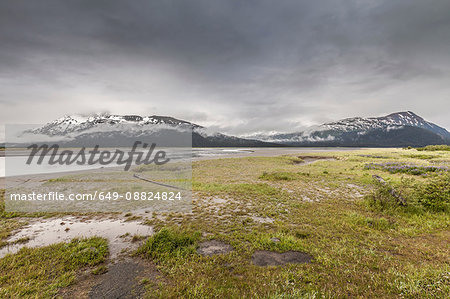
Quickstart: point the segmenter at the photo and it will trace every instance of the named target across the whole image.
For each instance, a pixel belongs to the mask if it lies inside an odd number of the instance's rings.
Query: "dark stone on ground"
[[[110,299],[119,298],[141,298],[144,294],[144,287],[137,279],[139,275],[144,269],[144,267],[138,263],[131,261],[125,261],[110,266],[107,273],[103,274],[101,282],[93,287],[89,293],[89,298],[97,299],[98,298],[106,298]]]
[[[282,253],[268,251],[262,250],[264,251],[257,251],[253,254],[252,259],[253,264],[260,266],[276,266],[295,263],[311,263],[312,258],[309,254],[301,252],[295,251],[289,251]]]

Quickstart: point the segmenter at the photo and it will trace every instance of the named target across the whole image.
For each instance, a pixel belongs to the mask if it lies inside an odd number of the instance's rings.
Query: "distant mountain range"
[[[281,146],[269,142],[240,138],[219,133],[208,133],[205,127],[189,122],[166,116],[148,116],[144,117],[135,115],[116,115],[100,114],[86,117],[76,116],[65,116],[61,118],[37,128],[27,131],[28,136],[33,135],[43,137],[47,136],[50,140],[54,141],[60,139],[57,143],[67,146],[93,146],[97,145],[104,146],[129,146],[133,144],[135,140],[145,141],[148,140],[157,141],[165,146],[184,146],[191,145],[195,147],[250,147]],[[185,140],[187,135],[190,141]]]
[[[445,129],[425,120],[411,111],[390,114],[386,116],[365,118],[357,117],[349,118],[312,127],[302,132],[269,134],[265,135],[254,135],[249,138],[241,138],[218,133],[209,133],[207,129],[199,125],[187,121],[165,116],[151,116],[143,117],[135,115],[117,115],[101,114],[87,117],[73,116],[66,116],[37,128],[25,132],[30,136],[48,137],[51,141],[56,141],[67,146],[92,146],[98,144],[102,146],[128,146],[135,140],[151,140],[167,134],[173,139],[182,138],[179,134],[192,131],[192,147],[252,147],[275,146],[333,146],[366,147],[388,147],[421,146],[432,144],[450,144],[450,133]]]
[[[431,144],[450,144],[450,133],[445,129],[425,120],[416,114],[410,111],[393,113],[382,117],[361,118],[361,117],[348,118],[334,122],[326,123],[319,126],[313,127],[301,132],[252,136],[254,138],[264,141],[293,146],[341,146],[384,147],[423,146]]]

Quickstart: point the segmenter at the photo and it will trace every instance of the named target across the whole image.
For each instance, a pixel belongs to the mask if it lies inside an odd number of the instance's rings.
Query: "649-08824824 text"
[[[10,193],[10,201],[95,201],[93,200],[106,201],[124,200],[133,201],[141,200],[156,201],[167,201],[182,200],[182,192],[127,192],[123,193],[115,192],[100,192],[96,191],[93,193],[74,193],[66,194],[59,192],[38,193],[34,192],[28,193]]]

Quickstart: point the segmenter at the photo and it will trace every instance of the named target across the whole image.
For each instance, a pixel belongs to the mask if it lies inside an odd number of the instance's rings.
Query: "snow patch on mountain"
[[[362,118],[360,117],[348,118],[335,122],[326,123],[320,126],[318,130],[333,130],[345,132],[360,131],[364,131],[378,129],[385,129],[389,130],[396,129],[406,126],[413,126],[428,129],[435,129],[437,126],[424,120],[423,118],[410,111],[394,113],[383,117],[378,117]]]
[[[148,116],[144,117],[135,115],[119,115],[98,114],[90,116],[68,115],[51,122],[35,129],[31,130],[31,133],[49,136],[59,136],[74,137],[81,134],[105,132],[121,132],[133,136],[138,136],[145,133],[154,132],[158,130],[165,129],[192,130],[196,129],[201,130],[201,126],[185,121],[165,116]]]

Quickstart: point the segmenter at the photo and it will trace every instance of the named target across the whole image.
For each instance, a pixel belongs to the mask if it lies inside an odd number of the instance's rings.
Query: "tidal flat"
[[[109,292],[118,296],[180,298],[240,298],[244,297],[267,298],[333,298],[366,297],[447,298],[450,291],[450,180],[449,175],[450,151],[390,149],[360,149],[340,151],[291,152],[276,156],[243,153],[235,157],[219,157],[194,161],[192,167],[192,211],[188,213],[176,212],[139,211],[123,213],[13,213],[2,211],[0,221],[0,246],[4,249],[10,247],[19,249],[0,258],[0,298],[67,297],[94,298],[100,293]],[[121,251],[111,250],[111,235],[104,235],[98,226],[92,233],[74,234],[84,221],[90,225],[96,222],[122,225],[113,238],[121,238]],[[32,184],[42,183],[50,188],[91,175],[101,178],[98,174],[74,173],[56,178],[43,177]],[[52,244],[32,242],[45,236],[45,225],[38,231],[30,229],[47,222],[60,227],[61,240]],[[393,189],[407,201],[405,206],[390,194]],[[384,179],[385,186],[374,179],[374,174]],[[64,238],[65,234],[78,237],[71,240]],[[145,176],[145,169],[140,169],[139,174]],[[139,227],[141,231],[133,231],[133,227]]]

